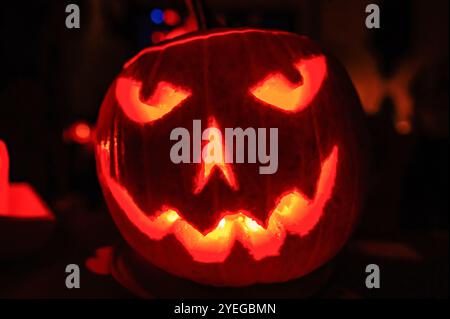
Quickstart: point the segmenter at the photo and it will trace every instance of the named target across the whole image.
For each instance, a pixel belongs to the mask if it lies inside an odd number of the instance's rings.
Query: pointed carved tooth
[[[170,234],[174,235],[196,261],[206,263],[221,262],[227,258],[236,240],[240,242],[256,260],[271,256],[277,255],[288,233],[299,236],[303,236],[310,232],[322,217],[325,206],[332,196],[336,175],[338,159],[338,148],[334,147],[330,155],[323,161],[320,175],[317,185],[314,200],[309,200],[300,192],[296,190],[283,195],[276,204],[269,216],[266,229],[251,218],[249,212],[241,211],[224,216],[212,230],[205,234],[201,233],[181,217],[175,209],[166,209],[162,212],[158,212],[149,218],[137,205],[127,190],[109,175],[109,151],[100,145],[98,148],[101,170],[107,186],[118,205],[133,225],[150,239],[159,240]]]

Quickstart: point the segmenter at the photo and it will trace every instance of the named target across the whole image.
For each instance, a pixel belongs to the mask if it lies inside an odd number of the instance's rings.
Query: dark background
[[[339,257],[332,277],[317,296],[324,297],[352,298],[375,297],[448,297],[448,0],[413,1],[313,0],[209,0],[205,9],[208,26],[246,26],[282,29],[308,35],[337,57],[347,69],[357,89],[366,113],[372,148],[368,194],[360,225],[352,239]],[[8,144],[11,160],[10,181],[27,181],[40,193],[57,218],[55,230],[46,246],[32,255],[0,261],[0,298],[37,297],[129,297],[128,293],[109,277],[96,276],[83,267],[87,279],[85,287],[76,292],[64,289],[65,265],[72,262],[82,265],[87,257],[94,255],[95,248],[113,243],[119,236],[106,210],[96,177],[94,159],[90,146],[62,137],[73,123],[85,121],[93,126],[103,97],[110,83],[126,61],[142,48],[152,44],[152,33],[167,31],[172,27],[152,23],[150,13],[153,8],[170,8],[179,12],[182,25],[188,11],[183,1],[156,1],[85,0],[75,1],[81,9],[81,29],[65,28],[65,6],[73,2],[59,1],[5,1],[1,6],[0,33],[2,72],[0,79],[0,138]],[[378,263],[382,272],[382,289],[369,290],[364,286],[365,266],[370,263]],[[379,4],[381,11],[381,29],[365,28],[365,8],[370,2]]]

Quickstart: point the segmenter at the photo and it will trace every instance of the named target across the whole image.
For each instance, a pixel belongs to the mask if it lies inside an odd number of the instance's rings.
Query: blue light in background
[[[151,21],[155,24],[159,25],[159,24],[163,23],[164,17],[163,10],[159,9],[160,8],[156,8],[152,10],[150,14]]]

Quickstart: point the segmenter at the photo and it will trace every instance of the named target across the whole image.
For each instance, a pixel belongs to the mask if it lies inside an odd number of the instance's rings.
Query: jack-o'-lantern
[[[352,85],[342,68],[307,38],[285,32],[248,29],[226,29],[187,36],[146,49],[129,61],[111,86],[102,104],[96,131],[96,154],[99,177],[113,219],[129,244],[148,261],[172,274],[206,284],[240,286],[257,283],[280,282],[305,275],[322,265],[336,254],[346,242],[356,222],[361,199],[363,172],[361,150],[364,146],[361,107]],[[193,137],[187,149],[204,148],[209,138],[203,133],[201,141],[195,138],[194,120],[200,122],[204,128],[215,128],[223,132],[228,128],[253,129],[257,134],[257,155],[267,155],[269,147],[269,129],[277,128],[277,168],[269,172],[261,172],[261,166],[253,160],[228,161],[206,161],[191,154],[188,161],[174,162],[170,155],[175,142],[172,137],[174,128],[185,128]],[[247,144],[251,137],[244,134]],[[231,150],[224,147],[223,153]]]

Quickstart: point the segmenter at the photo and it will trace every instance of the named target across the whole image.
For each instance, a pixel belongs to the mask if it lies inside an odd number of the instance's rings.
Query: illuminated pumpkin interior
[[[293,83],[286,78],[283,74],[278,72],[270,74],[250,90],[251,94],[258,99],[270,105],[286,111],[293,112],[299,111],[308,106],[319,90],[326,75],[326,62],[324,56],[318,56],[305,60],[301,60],[294,65],[303,78],[300,84]]]
[[[281,195],[275,204],[264,227],[251,218],[251,213],[245,211],[225,212],[222,218],[214,228],[205,233],[201,233],[182,217],[182,214],[172,207],[164,207],[158,212],[150,216],[141,210],[130,195],[126,188],[112,178],[109,173],[110,163],[110,143],[102,141],[97,147],[101,173],[108,188],[116,202],[130,222],[137,227],[139,231],[152,240],[160,240],[171,233],[185,248],[195,261],[206,263],[222,262],[227,258],[236,240],[240,242],[249,252],[256,261],[266,257],[278,255],[280,249],[287,234],[302,236],[306,235],[318,222],[322,216],[325,205],[331,197],[335,181],[338,158],[338,149],[335,145],[328,157],[322,162],[320,176],[316,186],[315,198],[311,200],[296,189]]]
[[[148,100],[144,102],[140,100],[141,83],[130,78],[122,78],[117,79],[116,86],[116,97],[118,102],[128,117],[139,124],[146,124],[161,118],[168,113],[181,104],[184,100],[190,96],[190,91],[164,81],[159,82],[155,90]]]
[[[214,169],[219,169],[222,177],[232,189],[237,190],[238,188],[237,182],[230,164],[225,163],[224,156],[225,150],[222,141],[220,130],[215,119],[211,118],[209,121],[209,127],[216,130],[217,134],[213,134],[212,130],[207,131],[208,134],[207,139],[207,145],[204,151],[209,153],[206,160],[202,162],[199,168],[196,179],[195,178],[194,194],[200,193],[208,181]],[[216,145],[215,143],[218,143],[219,147],[214,146],[208,147],[211,145]],[[213,140],[216,138],[220,139],[217,141]],[[213,142],[214,144],[208,144]],[[212,160],[208,160],[209,157]]]

